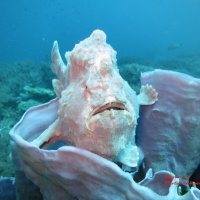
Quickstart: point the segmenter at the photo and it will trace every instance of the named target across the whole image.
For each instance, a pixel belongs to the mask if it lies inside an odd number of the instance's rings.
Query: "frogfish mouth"
[[[110,102],[103,105],[94,109],[91,114],[90,116],[93,116],[107,111],[114,110],[124,110],[128,111],[128,110],[124,104],[123,103],[119,101],[114,101],[116,102]]]

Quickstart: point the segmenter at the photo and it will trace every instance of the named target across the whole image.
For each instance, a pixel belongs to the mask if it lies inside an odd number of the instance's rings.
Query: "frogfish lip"
[[[93,131],[95,127],[96,121],[102,118],[106,117],[106,115],[100,115],[102,114],[106,114],[108,111],[108,115],[111,110],[111,112],[113,117],[113,110],[116,117],[122,116],[120,115],[126,116],[127,120],[128,126],[132,124],[134,120],[134,113],[131,112],[131,109],[129,105],[128,107],[128,104],[117,100],[117,101],[108,101],[101,105],[94,108],[89,115],[89,116],[86,122],[86,126],[88,130]],[[117,112],[120,111],[119,115],[117,115]]]
[[[114,102],[105,103],[104,105],[96,107],[90,114],[90,117],[94,116],[101,113],[112,110],[124,110],[128,111],[128,110],[124,103],[123,103],[119,101],[112,101]]]

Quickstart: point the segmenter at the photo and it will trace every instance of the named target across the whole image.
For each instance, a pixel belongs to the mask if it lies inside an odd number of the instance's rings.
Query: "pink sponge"
[[[16,177],[24,179],[19,183],[25,183],[25,177],[22,177],[24,173],[33,183],[39,187],[44,199],[51,200],[57,199],[62,200],[68,199],[93,200],[126,200],[140,199],[149,200],[172,200],[176,199],[185,200],[194,200],[200,198],[200,191],[193,187],[186,195],[178,196],[177,191],[177,184],[179,180],[175,177],[172,184],[167,183],[167,177],[176,175],[183,176],[190,176],[199,163],[200,149],[199,143],[200,123],[200,80],[191,77],[183,74],[169,71],[156,70],[142,75],[142,83],[148,83],[153,85],[159,93],[159,99],[155,105],[146,107],[141,110],[140,128],[137,133],[138,144],[144,152],[144,161],[147,168],[153,168],[155,175],[153,176],[151,170],[147,171],[146,176],[143,181],[137,183],[133,180],[131,175],[123,171],[114,163],[88,151],[79,148],[68,146],[61,147],[54,150],[40,149],[30,143],[31,140],[42,133],[57,117],[58,103],[56,99],[46,104],[28,110],[17,125],[11,130],[10,134],[12,139],[13,155],[13,159],[16,165],[16,172],[22,176]],[[31,193],[18,193],[18,199],[31,199]],[[18,187],[19,191],[31,186],[20,184]]]
[[[140,127],[137,134],[138,140],[138,144],[143,151],[145,159],[145,164],[147,168],[152,168],[154,172],[164,169],[172,172],[181,177],[187,176],[191,176],[200,163],[200,94],[200,80],[185,74],[181,73],[163,70],[155,70],[155,71],[142,74],[142,84],[152,84],[159,94],[158,100],[154,105],[142,107],[139,125]]]

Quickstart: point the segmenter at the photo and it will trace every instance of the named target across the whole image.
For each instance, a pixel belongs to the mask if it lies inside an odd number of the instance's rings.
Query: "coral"
[[[4,106],[12,106],[14,107],[16,102],[15,95],[13,93],[12,88],[9,87],[9,85],[4,84],[0,82],[1,83],[0,92],[1,96],[0,101],[0,110],[4,109]]]
[[[50,100],[52,97],[52,92],[50,91],[51,85],[51,79],[54,77],[49,69],[50,67],[48,63],[43,62],[39,63],[31,62],[25,62],[8,63],[1,63],[0,66],[1,70],[0,77],[0,85],[1,83],[0,92],[1,96],[0,101],[0,145],[1,149],[0,154],[0,176],[14,176],[13,167],[11,161],[9,157],[10,151],[10,144],[9,137],[8,133],[10,129],[19,118],[23,114],[25,110],[34,105]],[[25,92],[24,87],[28,85],[32,88],[36,88],[39,86],[45,89],[36,89],[39,93],[38,96],[31,94],[26,95],[26,98],[22,96]],[[42,92],[42,99],[39,95]],[[36,100],[35,97],[39,97]],[[45,90],[48,88],[50,90]]]
[[[47,100],[55,97],[55,92],[54,94],[53,90],[46,88],[37,87],[33,87],[26,85],[28,86],[25,86],[22,93],[20,93],[20,96],[22,100],[32,99],[37,100],[41,102],[43,102],[47,101]]]
[[[10,129],[14,124],[14,121],[18,119],[12,115],[12,118],[3,118],[0,122],[0,145],[1,149],[0,154],[0,175],[3,176],[8,176],[6,177],[14,176],[14,170],[13,165],[10,158],[10,150],[11,152],[10,145],[10,138],[8,134],[8,133]]]
[[[17,108],[19,112],[25,112],[28,108],[39,105],[41,102],[39,102],[33,99],[30,99],[26,101],[20,101],[18,104]]]
[[[162,60],[158,61],[155,65],[155,67],[162,69],[167,69],[171,70],[185,73],[193,76],[197,78],[200,78],[200,55],[183,55],[185,56],[180,56],[173,59]]]
[[[128,81],[129,84],[138,94],[141,86],[140,81],[140,76],[142,72],[151,71],[154,69],[152,66],[138,64],[136,63],[130,63],[124,64],[122,63],[119,67],[119,71],[121,75],[124,79]]]

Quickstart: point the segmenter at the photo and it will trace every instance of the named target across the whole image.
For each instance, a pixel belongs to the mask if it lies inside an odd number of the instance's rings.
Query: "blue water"
[[[181,54],[200,54],[200,0],[0,0],[0,61],[12,62],[18,60],[40,60],[49,59],[51,47],[54,40],[58,40],[62,55],[66,51],[71,50],[76,43],[89,36],[92,31],[97,28],[104,30],[107,35],[108,41],[118,53],[118,58],[132,56],[146,57],[152,59],[178,55]],[[180,47],[171,51],[168,50],[168,46],[179,43]]]

